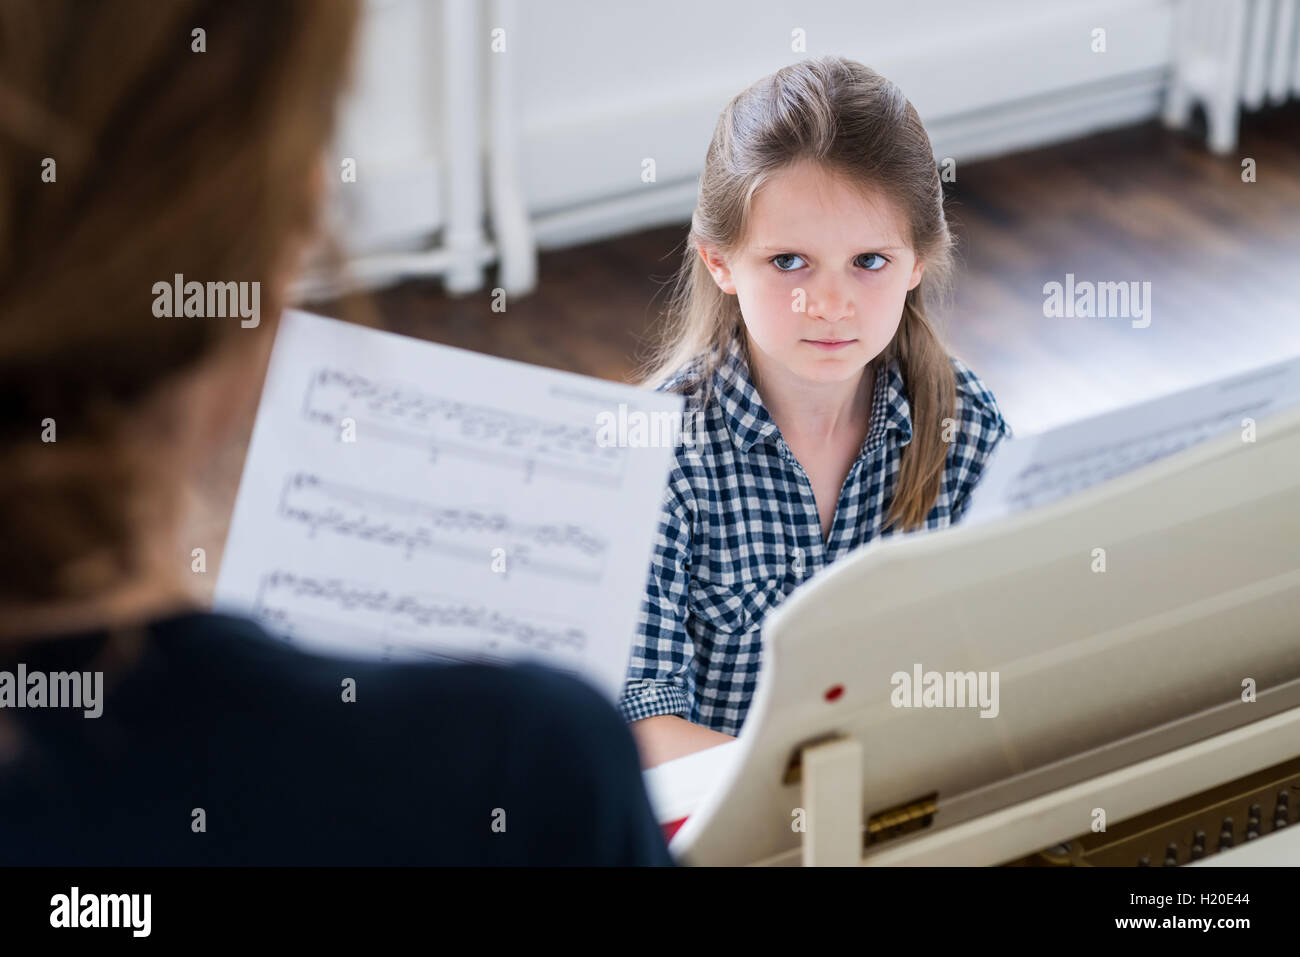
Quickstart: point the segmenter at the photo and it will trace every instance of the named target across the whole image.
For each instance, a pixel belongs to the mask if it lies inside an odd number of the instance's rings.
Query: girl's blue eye
[[[806,264],[799,254],[779,254],[770,260],[777,269],[784,272],[794,271]],[[881,269],[887,264],[888,260],[880,254],[875,253],[859,254],[855,260],[861,267],[869,271],[877,271]]]

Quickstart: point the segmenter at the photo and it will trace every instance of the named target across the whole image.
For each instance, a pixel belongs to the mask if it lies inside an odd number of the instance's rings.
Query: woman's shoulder
[[[170,666],[179,670],[202,667],[205,674],[219,682],[241,674],[245,682],[276,686],[276,693],[258,699],[277,710],[295,698],[317,699],[323,691],[340,698],[343,678],[352,677],[359,697],[369,684],[367,711],[390,712],[444,710],[463,715],[465,709],[481,708],[490,700],[499,711],[503,700],[511,703],[511,710],[525,712],[537,710],[590,719],[602,699],[587,683],[564,673],[529,664],[502,665],[438,660],[383,661],[346,647],[295,645],[271,634],[256,621],[238,615],[205,612],[165,620],[154,625],[159,650]]]
[[[617,716],[594,687],[573,675],[529,663],[495,664],[423,659],[383,661],[362,646],[298,644],[272,634],[254,619],[221,612],[187,611],[168,615],[128,629],[101,629],[25,642],[15,646],[29,672],[104,671],[104,725],[114,724],[118,716],[137,731],[151,735],[156,713],[168,713],[217,737],[246,734],[251,746],[261,739],[256,729],[270,727],[334,733],[341,749],[352,739],[370,749],[376,745],[367,736],[374,726],[426,727],[430,732],[483,719],[481,726],[514,736],[593,726],[607,730],[618,727]],[[345,714],[337,707],[355,702],[364,704],[357,714]],[[379,739],[398,749],[403,738],[387,735]],[[0,666],[11,656],[0,655]]]
[[[559,847],[559,837],[490,854],[478,838],[461,837],[460,850],[427,851],[429,860],[492,860],[504,853],[503,862],[558,861],[637,863],[666,863],[650,840],[637,860],[630,849],[595,846],[610,835],[626,838],[651,816],[639,791],[639,766],[632,734],[611,701],[585,678],[537,662],[489,663],[410,660],[387,662],[289,647],[255,623],[229,618],[204,624],[214,636],[220,630],[235,641],[205,649],[226,681],[258,662],[268,665],[264,678],[240,696],[252,712],[251,719],[232,723],[252,749],[258,728],[284,727],[280,740],[326,740],[338,762],[364,768],[379,800],[399,790],[412,790],[451,813],[488,801],[489,794],[511,794],[528,804],[516,806],[517,818],[534,824],[567,808],[590,824],[590,832],[575,836],[571,847]],[[441,773],[454,768],[466,783],[448,794]],[[306,779],[326,769],[304,762],[297,772]],[[344,698],[344,683],[351,679],[352,696]],[[287,755],[270,755],[276,761],[293,760]]]
[[[100,753],[129,746],[135,778],[107,778],[91,788],[98,814],[111,818],[142,789],[208,793],[211,814],[234,813],[243,828],[236,837],[197,846],[159,818],[134,816],[130,829],[101,828],[86,846],[64,840],[46,847],[32,836],[23,848],[0,850],[0,860],[96,863],[127,860],[148,863],[667,863],[642,792],[634,740],[612,702],[582,679],[534,664],[391,663],[294,647],[248,618],[194,611],[140,625],[133,659],[105,672],[103,712],[71,745],[47,712],[30,717],[30,755],[58,748],[59,761],[95,772],[106,765]],[[569,814],[588,829],[511,847],[468,825],[430,837],[417,825],[429,815],[456,820],[507,801],[524,832]],[[104,658],[105,631],[29,644],[45,665],[84,667]],[[34,808],[57,800],[76,805],[75,820],[89,820],[80,795],[28,788],[14,809],[37,819]],[[331,844],[312,839],[312,821],[330,820]],[[406,822],[415,836],[398,848],[390,839]],[[648,835],[636,852],[626,843],[632,833]],[[203,761],[192,761],[194,742],[201,742]],[[5,803],[5,775],[0,767],[0,806]]]

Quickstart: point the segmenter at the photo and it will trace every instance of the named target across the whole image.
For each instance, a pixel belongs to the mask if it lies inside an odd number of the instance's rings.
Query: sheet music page
[[[303,313],[286,310],[277,334],[215,591],[217,609],[249,615],[288,642],[332,653],[365,657],[504,661],[531,659],[581,675],[612,698],[621,692],[676,437],[666,433],[670,420],[680,428],[682,397],[481,355]]]
[[[737,741],[730,741],[665,762],[642,772],[643,781],[658,821],[662,824],[679,820],[692,814],[724,778],[737,758]]]
[[[1300,402],[1300,356],[1289,360],[1072,423],[1035,435],[1003,441],[990,459],[961,524],[976,523],[1048,503],[1121,475],[1214,436],[1243,429],[1246,418],[1259,423],[1270,414]]]

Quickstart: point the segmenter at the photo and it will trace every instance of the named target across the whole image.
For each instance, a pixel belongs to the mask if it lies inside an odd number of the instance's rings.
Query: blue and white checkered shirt
[[[786,444],[753,385],[737,339],[714,377],[715,391],[691,444],[679,444],[669,477],[621,708],[627,721],[672,714],[726,734],[737,735],[749,709],[760,667],[762,621],[792,590],[832,562],[876,538],[895,534],[883,527],[900,468],[902,450],[912,439],[912,421],[898,362],[876,372],[869,432],[843,485],[826,545],[810,481]],[[926,518],[924,529],[944,528],[960,519],[988,458],[1002,436],[1013,436],[991,392],[961,360],[950,356],[956,379],[956,435],[950,444],[939,497]],[[689,369],[657,386],[663,392],[681,382]]]

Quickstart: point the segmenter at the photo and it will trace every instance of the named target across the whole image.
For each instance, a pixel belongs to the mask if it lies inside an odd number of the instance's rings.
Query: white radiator
[[[1209,149],[1221,155],[1235,148],[1240,110],[1281,103],[1300,94],[1300,0],[1180,0],[1175,21],[1173,75],[1165,111],[1165,122],[1172,127],[1186,127],[1196,104],[1201,103],[1206,114]]]

